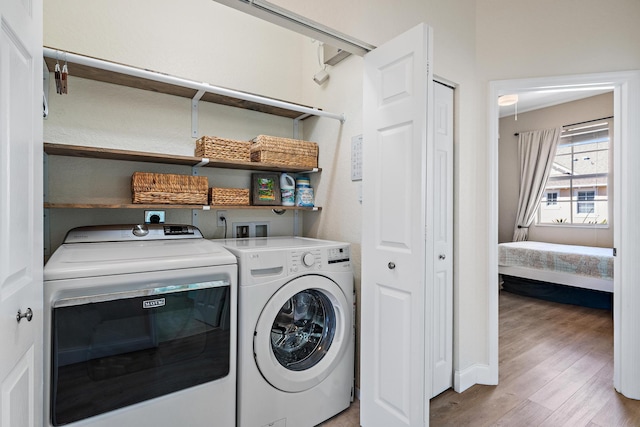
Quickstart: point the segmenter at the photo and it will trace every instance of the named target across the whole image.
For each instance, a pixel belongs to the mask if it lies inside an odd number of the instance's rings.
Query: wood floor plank
[[[610,380],[599,376],[594,376],[569,399],[564,403],[550,416],[538,426],[543,427],[572,426],[583,426],[588,424],[605,406],[608,399],[614,392],[612,389]]]
[[[492,427],[512,427],[535,426],[539,425],[543,421],[551,415],[552,411],[536,403],[529,400],[526,400],[518,406],[499,419],[496,423],[492,424]]]
[[[500,387],[503,392],[513,394],[520,397],[524,400],[528,400],[530,396],[534,394],[539,390],[554,380],[560,373],[560,372],[549,369],[543,366],[537,366],[520,375],[510,376],[500,382]]]
[[[453,405],[449,406],[449,410],[441,411],[441,407],[430,406],[430,426],[435,427],[461,427],[466,426],[470,427],[483,426],[487,426],[494,423],[514,408],[518,406],[522,403],[523,399],[513,394],[502,392],[493,386],[473,386],[473,397],[465,396],[463,406],[458,410],[451,410]]]
[[[613,390],[600,411],[593,417],[591,421],[594,426],[605,427],[635,427],[640,426],[640,401],[629,399]]]
[[[600,353],[588,353],[582,357],[559,375],[552,381],[544,386],[530,397],[531,400],[554,411],[562,405],[587,382],[593,377],[606,365],[607,361],[603,359]]]

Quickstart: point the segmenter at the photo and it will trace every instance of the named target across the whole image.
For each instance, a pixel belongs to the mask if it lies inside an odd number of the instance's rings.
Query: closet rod
[[[584,124],[595,122],[602,120],[612,119],[615,116],[609,116],[607,117],[600,118],[574,123],[561,126],[564,127],[569,127]],[[521,133],[518,132],[514,133],[514,136],[519,136],[519,134]]]
[[[187,88],[197,90],[203,90],[207,92],[271,106],[307,114],[335,119],[344,122],[346,118],[344,114],[332,113],[315,108],[307,107],[261,96],[198,82],[152,71],[137,68],[53,49],[45,47],[43,49],[43,55],[48,58],[71,62],[77,64],[96,68],[112,72]]]

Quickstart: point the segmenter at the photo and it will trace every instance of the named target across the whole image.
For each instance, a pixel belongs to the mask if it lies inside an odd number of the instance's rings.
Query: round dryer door
[[[352,309],[340,287],[333,281],[323,276],[307,275],[292,280],[279,289],[266,304],[258,320],[254,336],[254,350],[256,362],[262,375],[273,386],[285,392],[298,392],[309,389],[323,381],[333,370],[343,357],[350,337],[352,325],[351,315]]]

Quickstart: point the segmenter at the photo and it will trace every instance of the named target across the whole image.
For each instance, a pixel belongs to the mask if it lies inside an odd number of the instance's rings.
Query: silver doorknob
[[[447,257],[443,254],[440,254],[439,257],[440,260],[443,260]]]
[[[20,309],[18,311],[16,317],[17,322],[20,322],[22,318],[26,318],[29,322],[32,320],[33,316],[33,312],[31,308],[27,308],[27,309],[23,314]]]
[[[394,270],[396,266],[395,263],[391,262],[388,263],[388,268],[392,270],[393,268]]]

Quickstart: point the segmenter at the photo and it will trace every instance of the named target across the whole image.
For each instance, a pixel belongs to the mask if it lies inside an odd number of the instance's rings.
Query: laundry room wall
[[[177,2],[89,2],[52,0],[44,4],[44,46],[165,73],[215,85],[301,103],[300,57],[303,49],[315,49],[309,39],[210,1],[191,2],[188,7]],[[69,71],[69,95],[56,95],[53,78],[49,90],[49,116],[44,122],[44,141],[52,143],[71,144],[181,155],[193,155],[196,140],[191,137],[191,105],[188,99],[74,77],[72,65]],[[58,202],[121,203],[129,198],[131,174],[135,171],[191,174],[191,167],[48,156],[48,200]],[[199,134],[247,140],[260,134],[293,137],[293,120],[242,109],[201,102],[199,108]],[[143,222],[143,210],[93,209],[51,209],[48,213],[50,236],[49,254],[54,251],[70,228],[81,225]],[[291,235],[294,231],[292,210],[279,217],[268,210],[228,210],[229,236],[232,222],[268,222],[271,235]],[[210,186],[249,188],[250,172],[204,168],[199,172],[208,176]],[[224,238],[224,227],[216,227],[215,213],[200,212],[197,223],[207,238]],[[191,210],[168,209],[166,222],[192,223]],[[305,215],[301,213],[300,221],[303,225]]]
[[[360,204],[358,197],[361,184],[350,180],[350,142],[352,136],[361,134],[362,58],[353,55],[330,69],[331,79],[320,87],[311,79],[319,70],[317,42],[208,0],[185,3],[145,0],[131,4],[122,0],[85,2],[77,0],[50,0],[44,4],[44,45],[50,47],[226,87],[317,107],[346,115],[345,123],[325,118],[309,118],[302,122],[302,138],[319,142],[319,163],[324,172],[310,175],[316,193],[316,204],[324,207],[321,212],[300,213],[303,235],[352,243],[355,289],[360,290]],[[81,145],[185,155],[193,154],[194,140],[190,135],[191,119],[190,100],[73,77],[71,67],[68,96],[56,96],[52,81],[50,91],[50,115],[44,125],[46,142]],[[135,170],[190,174],[190,168],[179,166],[48,156],[49,182],[48,200],[63,203],[81,200],[96,203],[114,203],[128,198],[131,175]],[[293,120],[255,112],[200,102],[199,133],[246,140],[260,134],[292,137]],[[50,224],[51,252],[60,244],[69,229],[78,225],[141,222],[142,211],[105,209],[51,209],[48,214]],[[293,214],[290,210],[281,217],[266,211],[229,210],[229,222],[269,221],[271,235],[290,235],[293,231]],[[241,171],[204,169],[200,172],[209,175],[210,185],[249,187],[248,174]],[[223,238],[223,229],[216,227],[214,213],[201,213],[198,223],[206,237]],[[191,210],[167,210],[167,222],[191,223]],[[87,176],[93,181],[87,186]]]
[[[289,32],[274,31],[257,21],[239,21],[238,13],[208,0],[185,3],[143,1],[132,4],[121,0],[92,2],[51,0],[45,3],[44,45],[136,66],[319,107],[329,111],[344,112],[348,120],[342,125],[333,120],[310,118],[304,122],[304,138],[320,142],[320,163],[324,172],[312,177],[323,212],[303,215],[305,235],[352,242],[356,286],[359,290],[361,211],[359,199],[361,182],[351,182],[349,167],[351,138],[362,133],[362,58],[353,56],[328,69],[331,76],[328,83],[319,88],[311,79],[318,70],[316,47],[308,38],[292,40]],[[478,141],[477,121],[484,117],[475,74],[475,1],[469,0],[460,2],[414,1],[399,9],[395,3],[378,0],[370,3],[366,10],[357,11],[342,3],[323,9],[324,17],[318,21],[376,46],[423,21],[434,27],[435,74],[457,84],[456,96],[455,161],[455,204],[465,201],[466,210],[455,212],[455,355],[454,366],[457,371],[486,362],[484,266],[482,236],[484,212],[478,206],[483,193],[483,153]],[[193,140],[175,133],[189,129],[188,100],[165,100],[165,95],[136,93],[135,97],[152,98],[152,102],[129,100],[120,94],[125,91],[129,97],[136,90],[106,86],[84,95],[76,92],[81,85],[100,86],[94,82],[71,83],[70,96],[52,98],[52,116],[45,124],[45,141],[68,143],[154,150],[159,144],[177,154],[188,154]],[[77,220],[114,221],[115,212],[83,212],[54,213],[63,218],[60,230],[70,225],[67,220],[76,214]],[[100,114],[84,114],[86,107],[72,106],[72,95],[77,99],[86,96],[85,104],[116,115],[118,126],[106,129]],[[225,127],[226,115],[211,127],[216,135],[223,128],[229,137],[254,136],[254,129]],[[250,117],[243,122],[250,127],[258,117]],[[119,172],[121,180],[126,180],[128,171]],[[334,14],[335,9],[349,13]]]

